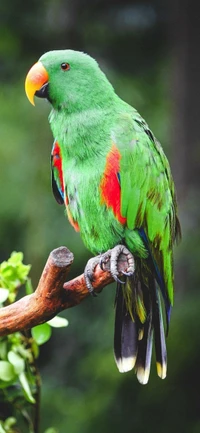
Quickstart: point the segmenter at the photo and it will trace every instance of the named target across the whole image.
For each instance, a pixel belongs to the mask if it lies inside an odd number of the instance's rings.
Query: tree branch
[[[14,303],[0,309],[0,337],[11,333],[28,329],[45,322],[49,320],[61,311],[77,305],[90,295],[85,282],[84,274],[81,275],[67,282],[65,282],[73,261],[73,254],[65,247],[61,247],[51,252],[48,259],[35,292],[22,298]],[[105,271],[102,270],[99,265],[95,268],[93,284],[95,292],[99,292],[107,285],[114,281],[109,271],[109,260],[105,267]],[[125,255],[121,254],[119,260],[119,272],[126,271],[127,263]]]

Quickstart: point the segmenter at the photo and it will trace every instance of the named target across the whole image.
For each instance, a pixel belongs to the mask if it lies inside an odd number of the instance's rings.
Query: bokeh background
[[[96,58],[120,96],[135,107],[142,114],[161,143],[170,161],[176,185],[183,236],[182,244],[175,249],[176,293],[168,344],[168,378],[162,382],[156,375],[154,362],[148,386],[140,386],[133,372],[123,375],[118,374],[113,358],[114,286],[106,289],[95,299],[90,298],[79,306],[65,313],[70,323],[67,329],[56,330],[51,340],[42,349],[39,362],[43,380],[41,426],[41,432],[50,425],[56,426],[58,433],[122,433],[176,433],[200,433],[200,289],[199,237],[200,229],[199,197],[200,185],[199,171],[200,167],[200,58],[199,54],[200,36],[200,3],[196,0],[131,0],[57,0],[24,2],[24,0],[0,1],[0,235],[0,261],[6,259],[14,249],[24,251],[25,263],[32,263],[31,276],[35,287],[50,250],[64,244],[73,251],[75,258],[71,276],[81,273],[90,254],[84,247],[81,240],[68,224],[63,208],[56,203],[51,192],[50,171],[50,153],[53,140],[47,118],[51,107],[43,101],[37,100],[35,110],[29,103],[24,92],[24,81],[27,71],[43,52],[54,49],[69,48],[85,51]]]

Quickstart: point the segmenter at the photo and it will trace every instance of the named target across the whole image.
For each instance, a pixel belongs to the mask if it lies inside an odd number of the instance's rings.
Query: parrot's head
[[[88,55],[81,52],[70,50],[58,50],[48,52],[42,55],[38,62],[33,65],[27,75],[25,83],[25,91],[30,102],[34,105],[34,96],[48,99],[55,109],[65,108],[71,111],[98,106],[105,105],[105,101],[108,100],[114,96],[114,90],[104,74],[100,69],[96,61]]]

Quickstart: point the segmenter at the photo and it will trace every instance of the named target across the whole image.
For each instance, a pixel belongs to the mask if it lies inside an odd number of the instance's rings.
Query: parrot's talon
[[[93,297],[97,297],[97,296],[96,292],[95,292],[93,287],[91,281],[90,277],[87,275],[85,275],[85,280],[86,284],[89,294]]]
[[[123,275],[129,277],[133,276],[134,273],[131,271],[127,272],[122,270],[123,271],[121,271]]]
[[[104,262],[103,262],[102,258],[100,258],[99,265],[102,271],[104,270],[103,267]]]
[[[105,271],[104,265],[105,265],[109,262],[111,254],[111,250],[109,250],[105,253],[100,255],[99,265],[102,270]]]
[[[94,290],[93,288],[93,290],[89,292],[91,296],[95,298],[96,296],[97,298],[97,294]]]
[[[103,258],[103,256],[100,257],[99,265],[102,271],[104,271],[104,266],[105,262]]]
[[[113,277],[117,283],[124,284],[125,284],[125,281],[120,280],[117,276],[113,276]]]

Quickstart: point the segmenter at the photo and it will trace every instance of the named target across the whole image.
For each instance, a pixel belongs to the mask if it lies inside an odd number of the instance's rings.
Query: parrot
[[[149,379],[153,346],[155,351],[157,374],[163,380],[167,374],[167,358],[166,337],[168,333],[174,294],[173,246],[181,238],[181,229],[178,217],[176,192],[168,160],[160,144],[141,115],[131,106],[120,98],[95,59],[83,52],[67,49],[46,52],[30,69],[25,78],[25,92],[30,102],[34,105],[34,96],[46,99],[51,105],[49,121],[54,140],[51,156],[52,180],[52,190],[58,204],[64,204],[69,221],[76,231],[79,232],[85,245],[95,257],[91,258],[86,265],[84,273],[89,292],[93,293],[92,278],[95,267],[98,262],[102,268],[108,257],[110,258],[110,271],[117,284],[115,304],[114,356],[118,369],[122,373],[134,370],[140,384],[146,384]],[[127,258],[127,271],[121,276],[118,270],[119,257],[123,253]]]

